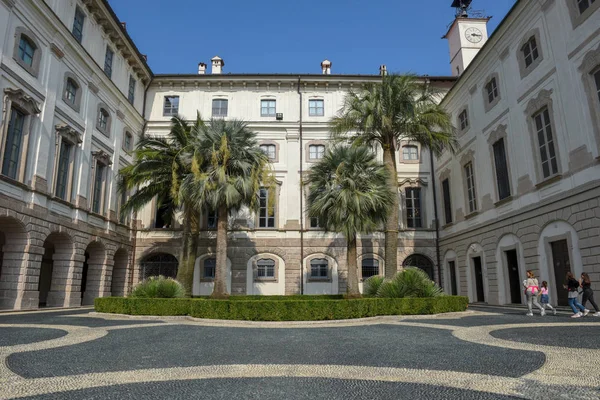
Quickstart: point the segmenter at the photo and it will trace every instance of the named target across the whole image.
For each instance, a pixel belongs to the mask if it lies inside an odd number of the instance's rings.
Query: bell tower
[[[454,76],[460,76],[472,61],[488,39],[487,24],[491,17],[484,17],[482,12],[475,12],[471,10],[471,6],[472,0],[453,0],[451,7],[456,9],[456,13],[455,18],[446,34],[443,38],[448,40],[449,45],[452,74]]]

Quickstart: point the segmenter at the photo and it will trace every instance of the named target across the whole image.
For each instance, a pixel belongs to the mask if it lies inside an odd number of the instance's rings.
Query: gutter
[[[299,144],[300,148],[299,155],[300,166],[299,164],[300,183],[299,188],[300,186],[300,254],[301,288],[301,295],[304,295],[304,266],[303,262],[304,244],[304,229],[303,206],[304,208],[303,201],[303,105],[303,98],[301,90],[301,77],[298,75],[298,81],[297,92],[299,96]]]

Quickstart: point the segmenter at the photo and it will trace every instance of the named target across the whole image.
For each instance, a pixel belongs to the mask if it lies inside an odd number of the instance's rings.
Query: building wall
[[[599,156],[600,138],[597,120],[600,104],[589,73],[600,67],[600,37],[598,33],[600,14],[596,9],[584,19],[572,18],[572,1],[522,2],[516,6],[442,103],[456,117],[466,106],[470,117],[470,128],[464,132],[459,132],[460,150],[456,155],[447,154],[437,162],[436,172],[440,183],[448,177],[450,181],[453,222],[442,229],[442,249],[445,254],[444,269],[448,270],[448,261],[455,259],[460,273],[460,293],[469,295],[472,301],[477,300],[472,257],[482,256],[486,301],[495,304],[508,304],[505,248],[518,248],[520,278],[524,280],[526,269],[532,269],[541,279],[549,282],[552,301],[557,303],[557,286],[562,285],[562,278],[555,277],[550,242],[563,238],[568,239],[571,269],[577,276],[583,271],[588,272],[597,289],[600,278],[599,255],[600,249],[600,211],[597,200],[600,174]],[[544,107],[548,107],[557,157],[558,173],[546,179],[543,175],[538,138],[532,116]],[[511,197],[501,200],[498,193],[492,144],[504,137],[508,162]],[[474,165],[477,209],[472,213],[468,210],[464,166],[470,160]],[[534,62],[529,70],[523,69],[521,47],[531,36],[535,36],[541,59]],[[485,86],[491,76],[497,77],[500,99],[490,107],[485,104]],[[450,284],[446,278],[445,286],[449,290]]]

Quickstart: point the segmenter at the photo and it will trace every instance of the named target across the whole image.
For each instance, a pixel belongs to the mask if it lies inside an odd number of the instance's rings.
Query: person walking
[[[572,309],[574,314],[570,318],[577,318],[588,315],[589,311],[583,305],[578,302],[578,291],[580,284],[574,277],[572,272],[568,272],[566,276],[567,283],[563,286],[568,290],[568,304]]]
[[[540,311],[540,315],[543,316],[545,315],[545,311],[543,307],[539,303],[537,298],[539,291],[539,285],[538,281],[535,277],[534,273],[530,269],[527,272],[527,279],[523,281],[523,285],[525,288],[525,292],[527,299],[528,311],[527,316],[533,316],[532,305],[535,305]]]
[[[546,307],[547,307],[553,311],[553,315],[556,315],[557,310],[549,304],[548,284],[547,281],[542,281],[542,286],[540,290],[541,296],[541,304],[545,311]]]
[[[583,272],[580,280],[580,284],[583,290],[582,304],[585,308],[588,300],[594,308],[596,312],[592,315],[595,316],[600,317],[600,311],[594,299],[594,293],[591,287],[591,281],[589,276],[587,273]]]

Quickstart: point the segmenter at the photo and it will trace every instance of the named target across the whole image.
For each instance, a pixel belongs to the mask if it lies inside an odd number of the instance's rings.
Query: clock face
[[[473,27],[469,27],[465,32],[465,36],[467,40],[473,43],[478,43],[483,39],[483,35],[481,31],[477,28]]]

